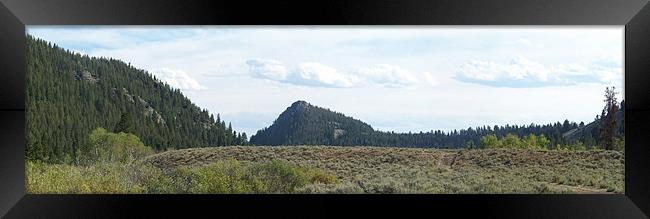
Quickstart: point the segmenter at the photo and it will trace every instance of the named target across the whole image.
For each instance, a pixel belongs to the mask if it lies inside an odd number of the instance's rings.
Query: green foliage
[[[615,137],[614,148],[616,150],[621,151],[625,151],[625,137],[617,137],[616,139]]]
[[[550,145],[551,145],[551,141],[548,139],[542,134],[537,139],[537,147],[541,149],[549,149]]]
[[[538,137],[533,134],[529,134],[522,139],[522,144],[523,148],[528,148],[541,149],[538,144]]]
[[[338,182],[335,176],[326,173],[322,171],[298,167],[276,160],[269,162],[262,163],[244,164],[232,159],[217,162],[193,172],[192,179],[194,185],[190,191],[192,193],[198,193],[202,194],[207,193],[293,193],[295,189],[312,183],[333,184]]]
[[[480,139],[480,144],[481,148],[487,149],[494,148],[499,148],[501,147],[496,135],[492,134],[490,134],[488,135],[482,136]]]
[[[584,143],[580,142],[579,142],[575,144],[572,148],[575,150],[586,150],[588,149]]]
[[[499,140],[500,142],[499,146],[502,148],[522,148],[526,145],[522,144],[522,143],[521,139],[517,136],[509,133],[506,136]]]
[[[117,162],[126,163],[153,153],[153,149],[144,145],[137,136],[129,133],[111,133],[102,128],[97,128],[90,133],[89,138],[89,147],[83,157],[84,163],[107,162]]]
[[[472,140],[468,141],[465,144],[465,149],[476,149],[477,147],[475,143],[473,142],[475,141],[470,141]]]
[[[533,134],[529,134],[523,138],[520,138],[516,135],[508,133],[503,138],[499,139],[493,134],[482,136],[480,140],[481,144],[480,143],[481,148],[488,149],[502,148],[515,149],[538,149],[536,150],[545,149],[549,149],[551,141],[546,138],[543,134],[538,136]]]
[[[128,133],[135,133],[135,126],[133,123],[133,119],[130,113],[126,112],[121,115],[120,119],[115,128],[115,132],[117,133],[121,132]]]
[[[520,148],[535,149],[549,149],[549,147],[551,143],[551,141],[546,138],[543,134],[539,136],[537,136],[533,134],[529,134],[522,139]]]
[[[132,170],[126,168],[122,165],[115,163],[103,163],[90,166],[78,166],[63,164],[48,164],[38,161],[28,161],[26,165],[27,193],[34,194],[71,194],[75,193],[86,194],[101,194],[124,193],[138,193],[143,190],[139,187],[126,182],[125,172]]]
[[[258,194],[269,193],[293,193],[298,188],[315,183],[328,185],[340,183],[336,177],[321,170],[310,168],[299,167],[280,161],[254,163],[248,162],[239,162],[233,159],[229,159],[216,162],[204,167],[183,167],[175,168],[164,171],[147,163],[135,163],[127,164],[116,162],[101,162],[86,166],[80,166],[61,164],[48,164],[40,162],[27,161],[27,192],[33,194],[73,194],[80,193],[89,194],[106,193],[115,194],[138,193],[173,194],[189,193],[196,194],[231,194],[254,193]]]
[[[259,179],[255,177],[255,174],[247,170],[247,167],[243,166],[238,162],[233,160],[222,162],[218,162],[192,172],[191,178],[192,182],[192,186],[189,191],[196,194],[245,193],[260,193],[267,190],[266,184],[262,183]]]
[[[321,184],[328,185],[337,184],[341,183],[339,179],[334,175],[327,172],[321,169],[311,168],[303,168],[307,176],[307,179],[309,183],[314,184]]]

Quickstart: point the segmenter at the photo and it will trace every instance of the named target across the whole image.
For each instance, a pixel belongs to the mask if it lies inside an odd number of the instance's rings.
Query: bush
[[[62,164],[48,164],[30,161],[26,162],[27,170],[27,192],[34,194],[73,194],[77,193],[94,194],[161,193],[165,194],[192,193],[198,194],[257,193],[294,193],[298,188],[315,183],[327,185],[340,183],[336,177],[321,170],[295,166],[279,161],[273,161],[261,163],[241,162],[231,159],[216,162],[205,167],[184,167],[172,169],[165,171],[145,163],[137,163],[103,162],[85,166],[78,166]]]
[[[614,149],[620,151],[625,151],[625,138],[623,137],[616,137],[614,143]]]
[[[529,134],[522,139],[522,147],[520,148],[535,149],[548,149],[550,142],[543,134],[539,136],[537,136],[533,134]]]
[[[266,186],[247,170],[246,167],[235,160],[229,160],[227,161],[218,162],[194,171],[190,171],[192,182],[190,190],[191,193],[209,194],[218,193],[216,194],[227,193],[258,193],[267,190]]]
[[[499,142],[496,135],[492,134],[487,135],[483,136],[480,139],[480,144],[481,148],[487,149],[494,148],[499,148],[500,146]]]
[[[187,184],[183,184],[183,181],[179,180],[173,175],[167,174],[161,169],[148,164],[139,164],[137,165],[131,165],[131,170],[125,172],[127,178],[124,179],[130,184],[137,185],[138,188],[141,188],[142,193],[155,194],[164,194],[185,193],[189,190]]]
[[[550,140],[546,138],[543,134],[539,136],[532,134],[530,134],[522,138],[512,133],[509,133],[500,139],[497,138],[497,136],[493,134],[485,135],[480,138],[480,142],[481,148],[487,149],[502,148],[507,148],[512,149],[516,148],[521,149],[548,149],[550,144],[551,144]]]
[[[89,194],[140,193],[143,187],[129,182],[125,174],[132,169],[119,164],[109,163],[103,163],[85,167],[63,164],[47,164],[40,162],[36,162],[28,161],[26,164],[27,192],[39,194],[70,194],[74,193]]]
[[[498,141],[501,143],[499,145],[503,148],[524,148],[524,144],[522,144],[521,139],[516,135],[509,133],[507,135]]]
[[[251,169],[252,174],[255,176],[266,179],[264,181],[269,193],[293,192],[294,188],[306,185],[309,181],[309,177],[303,169],[299,168],[277,160],[276,160],[258,165],[254,165]]]
[[[83,164],[90,164],[98,162],[119,162],[126,163],[153,153],[153,149],[144,145],[137,136],[129,133],[112,133],[100,127],[92,131],[89,136],[90,140],[89,146],[84,153],[84,157]]]
[[[332,184],[336,184],[340,183],[340,182],[335,175],[330,174],[322,170],[318,169],[306,169],[306,175],[307,173],[309,183]]]

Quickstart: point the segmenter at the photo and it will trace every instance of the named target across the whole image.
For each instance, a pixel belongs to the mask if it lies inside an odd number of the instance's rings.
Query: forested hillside
[[[600,143],[601,127],[603,122],[602,115],[600,115],[592,122],[583,126],[582,125],[575,129],[569,131],[563,134],[563,136],[567,141],[572,142],[578,141],[583,142],[589,145],[592,145],[596,143]],[[625,101],[621,101],[620,108],[615,114],[616,130],[616,135],[620,136],[624,136],[625,130],[624,131],[625,117]]]
[[[312,105],[304,101],[297,101],[285,110],[270,127],[260,130],[251,137],[251,143],[258,145],[331,145],[352,146],[356,145],[375,146],[418,147],[451,148],[471,148],[478,147],[482,136],[493,134],[500,139],[511,133],[521,138],[532,134],[545,137],[550,140],[549,148],[553,148],[559,145],[575,144],[579,143],[589,147],[600,145],[599,128],[599,119],[587,125],[583,123],[578,124],[567,120],[551,124],[541,125],[533,124],[522,126],[515,125],[495,126],[487,126],[444,132],[439,130],[426,132],[412,133],[401,133],[378,131],[374,130],[371,126],[361,121],[330,110]],[[620,134],[623,134],[622,121],[619,125]],[[435,123],[430,125],[435,128]]]
[[[140,138],[144,144],[159,150],[170,148],[182,148],[242,144],[246,144],[246,136],[232,130],[231,125],[220,119],[218,114],[214,115],[192,103],[182,92],[157,79],[151,74],[122,61],[109,58],[96,58],[71,52],[45,41],[28,36],[27,42],[26,109],[26,135],[27,139],[26,154],[28,160],[42,160],[50,162],[68,162],[78,159],[84,151],[89,151],[88,136],[91,130],[101,127],[114,131],[132,132]]]
[[[258,145],[290,145],[294,144],[313,145],[354,145],[365,139],[358,138],[374,132],[373,128],[369,125],[361,121],[345,115],[312,105],[304,101],[297,101],[285,110],[274,122],[272,126],[258,131],[257,134],[251,137],[251,143]]]

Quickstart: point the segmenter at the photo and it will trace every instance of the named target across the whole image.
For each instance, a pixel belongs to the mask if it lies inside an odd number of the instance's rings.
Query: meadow
[[[344,193],[402,193],[469,194],[484,193],[491,194],[512,193],[527,194],[550,193],[624,193],[624,154],[618,151],[598,150],[477,149],[466,150],[372,147],[300,146],[230,146],[174,150],[155,154],[126,163],[102,162],[84,166],[27,162],[27,193],[182,193]]]

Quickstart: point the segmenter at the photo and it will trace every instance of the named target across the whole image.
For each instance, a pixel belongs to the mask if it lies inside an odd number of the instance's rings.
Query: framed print
[[[183,1],[3,1],[0,10],[2,34],[0,45],[0,103],[3,132],[0,211],[8,218],[39,217],[125,217],[139,214],[168,216],[169,206],[180,206],[175,214],[203,214],[212,212],[297,214],[305,216],[328,209],[385,214],[387,209],[413,214],[434,212],[495,217],[646,218],[650,208],[646,138],[650,117],[647,70],[649,63],[650,9],[646,1],[415,1],[283,2]]]

